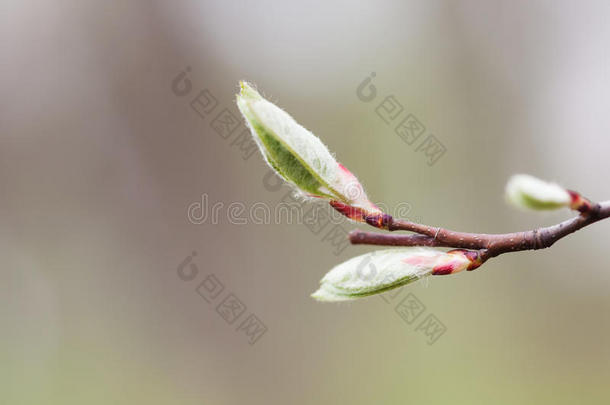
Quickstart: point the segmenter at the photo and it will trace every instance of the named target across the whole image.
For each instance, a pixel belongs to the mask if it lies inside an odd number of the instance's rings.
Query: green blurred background
[[[223,140],[211,122],[224,109],[237,116],[234,101],[238,80],[247,79],[321,138],[362,181],[372,199],[392,207],[408,202],[412,217],[433,225],[476,232],[507,232],[551,224],[570,216],[566,211],[543,215],[518,212],[505,205],[502,188],[511,173],[525,172],[575,188],[594,200],[610,198],[608,175],[610,76],[610,5],[606,2],[395,1],[375,2],[186,1],[176,2],[4,1],[0,7],[0,404],[269,404],[472,403],[607,404],[610,399],[608,222],[597,224],[561,241],[550,250],[502,256],[475,272],[430,279],[405,288],[388,303],[378,297],[347,304],[320,304],[309,297],[326,271],[344,259],[372,250],[363,246],[339,248],[325,237],[332,224],[316,233],[300,223],[235,224],[225,216],[230,203],[276,205],[288,192],[262,182],[268,171],[257,152],[246,160],[235,139],[243,127]],[[374,110],[387,95],[392,95],[442,143],[447,151],[432,167],[417,146],[404,143]],[[203,198],[225,204],[217,223],[188,221],[187,208]],[[410,325],[394,309],[411,292],[426,308]],[[201,118],[189,104],[205,88],[218,101],[215,111]],[[246,309],[232,324],[226,322],[217,309],[226,297],[237,297]],[[377,99],[366,104],[355,95],[358,85],[374,71]],[[443,324],[444,332],[433,344],[418,324],[431,314]],[[208,303],[197,291],[212,273],[225,289]],[[172,91],[172,80],[187,68],[192,90],[183,97]],[[253,339],[240,326],[253,313],[267,330]],[[192,264],[187,282],[179,277],[178,266],[195,251]],[[356,227],[344,222],[339,225],[345,232]]]

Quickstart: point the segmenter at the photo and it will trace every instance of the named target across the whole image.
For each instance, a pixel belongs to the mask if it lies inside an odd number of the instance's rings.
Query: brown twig
[[[475,250],[479,250],[482,261],[509,252],[541,249],[550,247],[558,240],[580,229],[603,219],[610,217],[610,200],[601,203],[592,205],[588,211],[582,213],[578,216],[551,226],[527,231],[504,234],[482,234],[458,232],[397,219],[390,219],[388,226],[389,231],[403,230],[415,232],[418,234],[400,235],[365,232],[358,230],[350,232],[349,238],[352,244],[365,244],[391,246],[419,246],[446,247]]]

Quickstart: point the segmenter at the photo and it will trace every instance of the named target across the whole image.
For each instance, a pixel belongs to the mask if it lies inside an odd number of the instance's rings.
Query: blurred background
[[[559,242],[550,250],[501,256],[474,272],[422,281],[397,292],[346,304],[321,304],[308,297],[333,265],[372,248],[345,245],[345,234],[356,225],[323,219],[307,225],[286,221],[257,221],[248,214],[257,206],[273,207],[291,196],[269,172],[257,151],[252,150],[234,101],[240,79],[247,80],[321,138],[361,180],[372,200],[392,208],[409,205],[408,216],[429,224],[473,232],[508,232],[548,225],[570,217],[567,211],[543,215],[519,212],[505,205],[503,190],[509,175],[523,172],[559,182],[597,200],[610,198],[608,151],[610,145],[609,4],[605,2],[514,1],[230,2],[197,1],[176,2],[4,1],[0,5],[0,403],[5,404],[170,404],[498,403],[606,404],[610,398],[610,316],[609,223],[599,223]],[[400,136],[395,129],[409,115],[424,129]]]

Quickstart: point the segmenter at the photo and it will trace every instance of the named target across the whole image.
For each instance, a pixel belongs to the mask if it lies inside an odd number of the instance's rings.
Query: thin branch
[[[527,231],[504,234],[482,234],[458,232],[397,219],[390,219],[388,229],[392,231],[403,230],[415,232],[419,235],[399,235],[365,232],[357,230],[350,233],[349,237],[352,244],[366,244],[392,246],[418,246],[447,247],[476,250],[480,250],[483,261],[504,253],[528,250],[536,250],[550,247],[558,240],[580,229],[603,219],[610,217],[610,200],[592,206],[590,210],[582,213],[578,216],[551,226]]]
[[[359,230],[350,231],[349,237],[351,244],[362,244],[388,246],[417,246],[440,247],[454,247],[426,235],[414,234],[405,235],[403,234],[388,234],[371,232],[367,232]]]

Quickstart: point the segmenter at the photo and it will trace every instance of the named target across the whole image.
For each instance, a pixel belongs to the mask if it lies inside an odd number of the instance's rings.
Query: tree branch
[[[416,232],[416,235],[398,235],[367,232],[357,230],[350,233],[349,238],[352,244],[365,244],[391,246],[420,246],[443,247],[477,250],[481,250],[481,257],[483,261],[504,253],[528,250],[536,250],[550,247],[558,240],[582,228],[606,218],[610,217],[610,200],[598,204],[592,205],[590,210],[583,212],[578,216],[551,226],[527,231],[503,234],[482,234],[458,232],[397,219],[390,219],[388,225],[389,231],[402,230]]]

